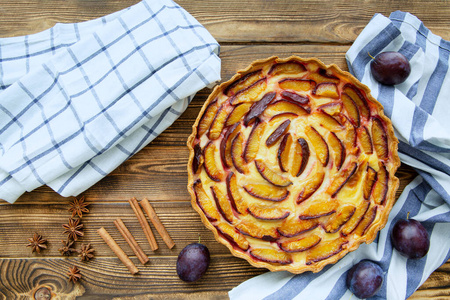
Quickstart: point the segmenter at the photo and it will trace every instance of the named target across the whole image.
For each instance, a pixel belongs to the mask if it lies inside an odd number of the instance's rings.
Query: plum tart
[[[326,66],[317,59],[302,59],[294,56],[286,59],[274,57],[257,61],[214,89],[199,114],[187,143],[190,151],[188,167],[188,187],[194,209],[200,214],[202,221],[214,234],[217,240],[229,248],[233,255],[243,258],[256,267],[265,267],[272,271],[286,270],[296,274],[306,271],[318,272],[326,265],[336,262],[347,253],[358,248],[361,243],[370,243],[385,225],[394,201],[399,181],[394,175],[400,163],[397,152],[398,143],[390,120],[384,115],[382,105],[371,96],[369,89],[347,72],[342,71],[335,65]]]

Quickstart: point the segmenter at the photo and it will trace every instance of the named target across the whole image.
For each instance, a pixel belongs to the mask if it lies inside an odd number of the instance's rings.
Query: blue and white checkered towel
[[[450,241],[450,194],[450,84],[449,63],[450,43],[431,33],[418,18],[408,13],[398,11],[391,14],[389,18],[376,14],[348,51],[346,57],[350,71],[372,90],[372,95],[384,105],[386,115],[391,118],[400,141],[399,150],[402,162],[415,168],[420,175],[408,185],[392,209],[387,225],[379,234],[376,240],[370,245],[364,244],[357,250],[347,255],[333,266],[329,266],[319,273],[306,273],[295,276],[286,272],[266,273],[245,282],[228,293],[232,299],[325,299],[330,300],[355,298],[347,288],[345,283],[347,270],[362,259],[368,259],[379,263],[386,273],[382,288],[372,299],[406,299],[424,282],[433,271],[449,259]],[[401,218],[405,219],[409,211],[411,218],[421,221],[430,234],[431,245],[427,256],[418,260],[408,260],[393,249],[390,238],[390,233],[395,222]],[[386,51],[400,51],[410,60],[412,71],[407,81],[394,87],[383,86],[374,80],[370,72],[371,59],[368,53],[373,56]]]
[[[219,45],[202,25],[177,4],[169,0],[144,0],[134,6],[99,19],[77,24],[59,24],[43,32],[27,36],[0,39],[0,198],[13,203],[22,193],[46,184],[63,196],[77,195],[90,187],[147,144],[174,122],[185,109],[196,92],[220,79]]]

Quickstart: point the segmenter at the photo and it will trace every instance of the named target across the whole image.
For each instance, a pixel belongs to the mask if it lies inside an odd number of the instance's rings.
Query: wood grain
[[[62,226],[70,216],[67,203],[70,199],[60,196],[47,187],[41,187],[30,193],[26,193],[12,206],[0,200],[0,299],[29,299],[39,286],[49,286],[57,295],[57,299],[117,299],[227,299],[227,292],[242,282],[267,271],[251,267],[246,261],[232,257],[227,248],[215,241],[212,233],[203,226],[197,213],[191,208],[186,188],[187,182],[186,167],[188,152],[185,144],[199,111],[211,90],[205,89],[198,93],[186,111],[175,123],[141,151],[84,193],[92,213],[84,215],[85,235],[80,242],[91,243],[96,250],[96,258],[88,263],[82,262],[77,257],[63,258],[58,251],[64,238]],[[246,67],[254,60],[276,55],[283,57],[294,55],[305,57],[317,57],[327,64],[333,63],[347,71],[345,53],[372,16],[378,12],[387,16],[394,10],[409,11],[421,19],[434,33],[450,40],[450,6],[447,1],[427,1],[426,5],[421,0],[355,1],[338,0],[330,1],[278,1],[252,0],[246,1],[181,0],[176,1],[202,23],[221,44],[222,79],[227,80],[238,70]],[[139,0],[55,0],[51,1],[29,0],[3,0],[0,9],[0,37],[15,36],[33,33],[49,28],[59,21],[64,23],[86,21],[111,13],[135,4]],[[200,237],[212,254],[211,266],[204,278],[197,283],[187,284],[177,278],[175,267],[176,258],[180,250],[189,243],[197,241]],[[153,253],[139,224],[127,201],[131,197],[142,198],[147,197],[176,244],[171,250],[164,246],[161,237],[155,233],[159,249]],[[450,263],[447,262],[432,274],[410,299],[450,299]],[[140,274],[132,276],[95,232],[103,225],[139,268]],[[150,263],[142,266],[113,224],[114,219],[121,217],[146,254],[150,256]],[[49,249],[40,255],[32,254],[25,241],[36,231],[49,240]],[[402,165],[397,174],[402,181],[397,196],[416,175],[412,168]],[[83,278],[79,284],[67,283],[66,269],[75,264],[80,268]]]
[[[327,1],[275,1],[253,0],[246,1],[230,0],[225,2],[221,1],[205,1],[179,0],[178,3],[202,23],[220,43],[247,43],[251,42],[268,43],[332,43],[351,44],[376,12],[388,16],[392,12],[398,10],[408,11],[414,14],[436,33],[444,38],[449,39],[448,22],[450,7],[446,1],[427,1],[425,6],[422,0],[389,0],[382,3],[376,0],[371,0],[362,2],[341,0]],[[139,2],[135,0],[122,1],[118,0],[99,1],[95,0],[64,0],[42,1],[20,0],[22,1],[3,1],[0,10],[2,17],[0,21],[0,36],[15,36],[38,32],[48,28],[59,22],[63,23],[87,21],[122,9]]]

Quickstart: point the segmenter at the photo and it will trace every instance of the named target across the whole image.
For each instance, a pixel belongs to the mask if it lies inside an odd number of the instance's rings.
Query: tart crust
[[[273,57],[255,61],[245,69],[239,71],[229,80],[215,87],[204,104],[193,126],[193,131],[186,143],[189,149],[188,176],[188,190],[191,196],[192,207],[198,212],[204,225],[213,232],[216,240],[227,247],[234,256],[245,259],[253,266],[274,271],[284,270],[298,274],[306,271],[319,272],[327,265],[335,263],[349,252],[356,250],[361,243],[371,243],[387,221],[389,213],[394,203],[399,181],[395,174],[400,162],[397,152],[398,141],[395,136],[391,121],[384,115],[382,105],[370,95],[370,90],[349,73],[341,70],[333,64],[327,66],[315,58],[302,59],[295,55],[284,59]],[[280,160],[280,145],[290,132],[292,137],[286,163],[290,169],[294,169],[294,151],[310,158],[300,175],[283,172],[282,167],[276,166],[275,156]],[[235,160],[227,161],[221,152],[230,151],[245,151],[252,132],[259,130],[257,135],[265,137],[258,142],[260,147],[271,149],[255,157],[243,155],[236,158],[238,166],[244,165],[243,175],[235,165]],[[302,107],[310,116],[318,111],[321,118],[326,111],[325,120],[308,117],[306,123],[294,120],[304,118],[301,108],[294,114],[285,114],[271,123],[277,109],[273,104],[284,100],[291,104],[297,100],[296,106],[289,105],[283,107]],[[232,133],[232,125],[214,124],[214,118],[226,118],[241,101],[247,107]],[[339,155],[330,150],[331,134],[338,131],[346,160],[338,160]],[[305,91],[279,82],[299,79],[308,80],[315,79],[315,87]],[[290,121],[289,127],[269,146],[265,145],[265,138],[286,120]],[[232,179],[245,204],[242,210],[228,188]],[[309,196],[303,182],[318,181],[320,174],[319,169],[324,175],[319,185]],[[357,103],[354,92],[348,89],[344,92],[345,84],[361,95],[366,104]],[[350,143],[342,137],[350,135],[351,127],[355,129],[356,143]],[[361,142],[367,134],[371,140],[372,154]],[[256,102],[265,109],[263,113],[247,113],[254,108]],[[281,95],[284,90],[304,97],[295,99]],[[270,78],[268,87],[254,87],[266,77]],[[318,137],[313,131],[319,134],[327,146],[327,151],[322,151]],[[228,148],[219,146],[223,139],[231,136]],[[313,126],[313,130],[302,130],[299,136],[295,128]],[[303,145],[307,142],[309,154],[301,147],[291,145],[298,143]],[[252,94],[241,96],[250,86],[255,88]],[[335,130],[330,116],[342,126]],[[342,183],[333,181],[348,175],[349,179]],[[206,127],[201,120],[209,117],[212,121]],[[330,108],[330,103],[337,104],[337,112]],[[351,220],[363,211],[362,218]],[[369,109],[369,118],[361,105]],[[298,105],[306,97],[309,102]],[[273,111],[265,115],[268,106]],[[345,99],[347,93],[353,101]],[[265,194],[267,185],[271,191]],[[275,90],[275,95],[267,95]],[[207,166],[212,161],[213,167]],[[354,110],[356,106],[359,116]]]

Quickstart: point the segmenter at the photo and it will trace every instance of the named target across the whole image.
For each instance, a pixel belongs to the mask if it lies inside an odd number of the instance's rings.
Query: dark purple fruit
[[[403,255],[409,258],[416,259],[424,257],[427,253],[429,249],[430,243],[428,233],[424,227],[421,223],[415,220],[411,219],[406,220],[400,219],[402,220],[397,221],[393,228],[391,235],[392,242],[394,247]]]
[[[410,63],[406,57],[402,54],[398,52],[384,52],[377,55],[372,61],[370,66],[373,77],[379,82],[385,85],[394,85],[399,84],[405,81],[409,75],[411,71]]]
[[[180,279],[187,282],[192,282],[196,281],[201,278],[208,268],[210,261],[210,254],[208,249],[205,245],[198,243],[193,243],[186,246],[180,253],[177,260],[177,273]]]
[[[371,297],[375,295],[381,287],[383,282],[384,277],[384,273],[380,266],[368,260],[364,260],[353,266],[348,272],[347,275],[347,286],[352,293],[357,297],[363,299]]]
[[[275,98],[276,94],[275,92],[265,94],[262,99],[254,103],[247,114],[244,118],[244,125],[247,126],[254,120],[260,116],[264,111],[272,100]]]

